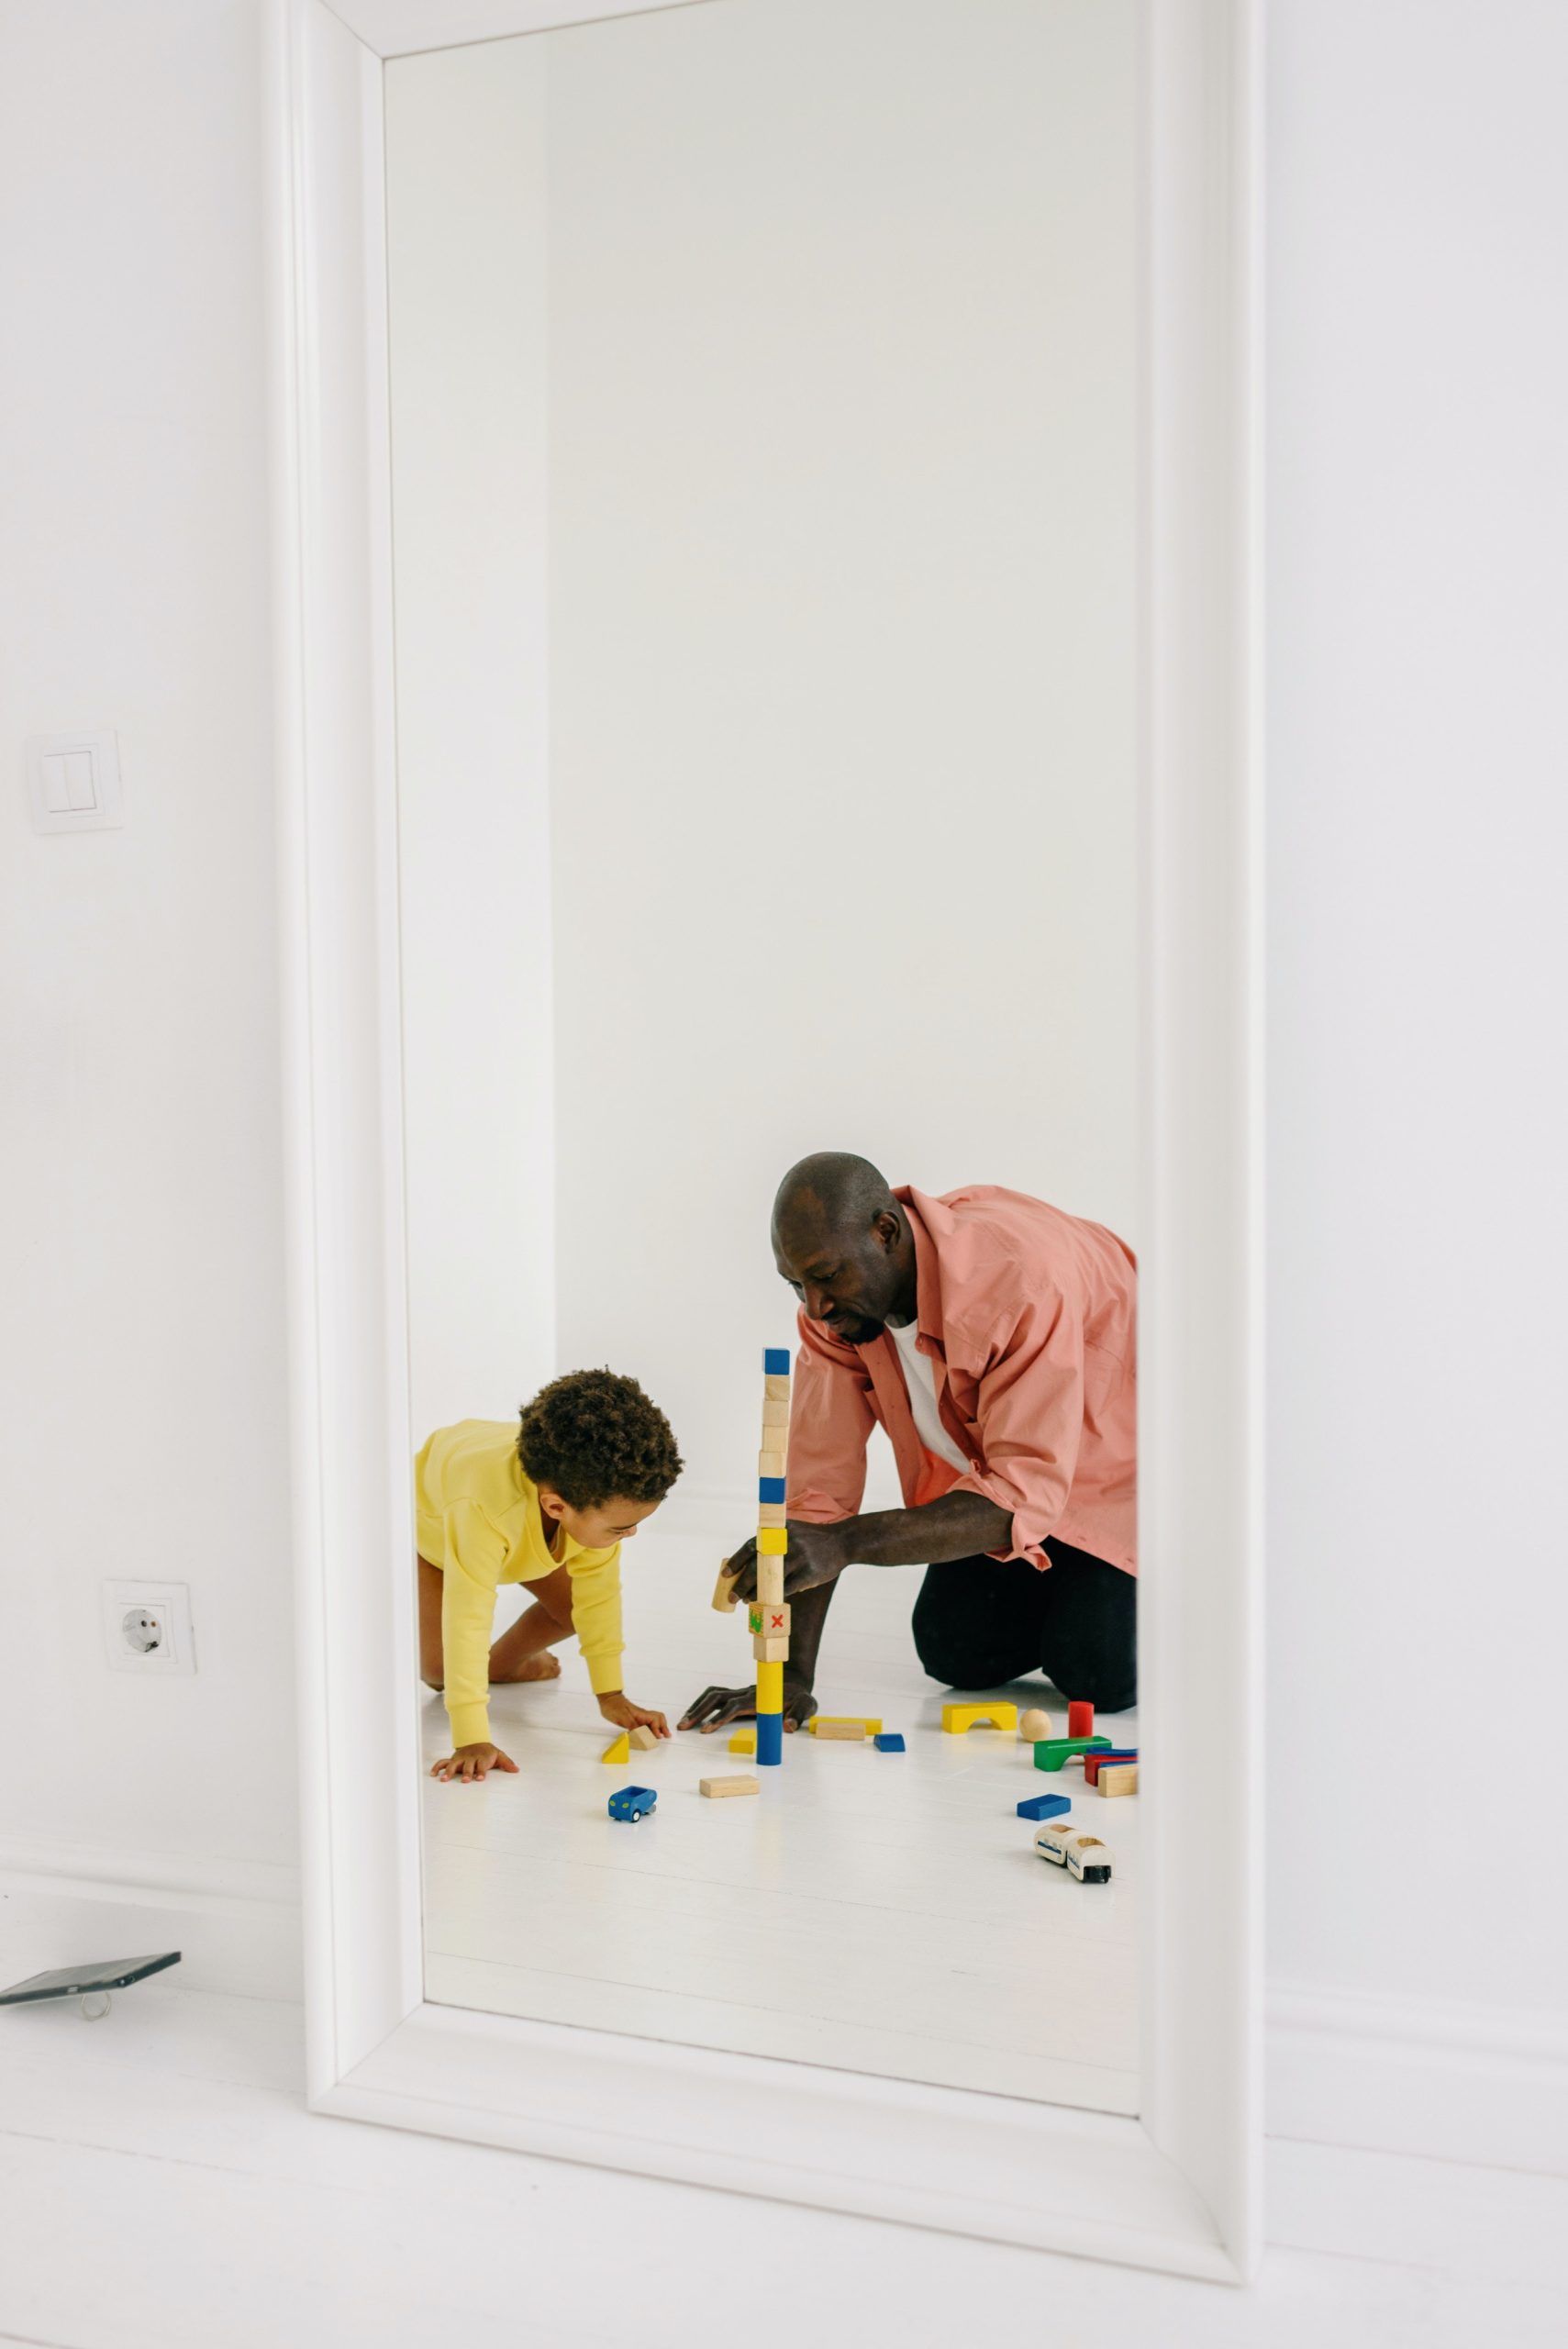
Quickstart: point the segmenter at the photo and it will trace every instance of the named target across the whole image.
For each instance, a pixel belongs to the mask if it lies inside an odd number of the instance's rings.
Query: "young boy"
[[[663,1500],[683,1467],[669,1422],[633,1378],[591,1369],[557,1377],[521,1411],[520,1425],[471,1419],[432,1433],[415,1462],[421,1670],[426,1685],[444,1690],[454,1751],[432,1767],[438,1779],[483,1780],[492,1767],[514,1773],[518,1765],[490,1740],[487,1686],[558,1677],[561,1664],[546,1652],[575,1630],[602,1715],[619,1730],[649,1725],[662,1738],[671,1734],[664,1715],[632,1704],[621,1690],[620,1546]],[[497,1586],[513,1581],[531,1585],[535,1601],[492,1647],[491,1635]]]

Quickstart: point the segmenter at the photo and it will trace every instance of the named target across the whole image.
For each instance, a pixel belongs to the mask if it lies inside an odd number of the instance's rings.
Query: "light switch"
[[[39,831],[71,831],[120,827],[123,821],[117,736],[110,731],[32,737],[27,742],[28,770],[33,828]]]

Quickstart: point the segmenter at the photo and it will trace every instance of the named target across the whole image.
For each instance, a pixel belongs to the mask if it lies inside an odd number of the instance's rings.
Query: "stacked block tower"
[[[790,1609],[784,1598],[784,1567],[787,1544],[785,1501],[790,1394],[790,1355],[787,1349],[765,1349],[762,1448],[759,1459],[758,1559],[757,1598],[749,1616],[756,1667],[756,1760],[759,1766],[779,1765],[783,1753],[783,1675],[788,1650]]]

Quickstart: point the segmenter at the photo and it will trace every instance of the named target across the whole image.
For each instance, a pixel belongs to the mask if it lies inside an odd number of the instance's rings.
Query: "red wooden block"
[[[1067,1735],[1071,1738],[1092,1736],[1095,1732],[1093,1704],[1086,1700],[1070,1700],[1068,1708],[1068,1720]]]
[[[1084,1760],[1085,1784],[1092,1786],[1097,1784],[1099,1770],[1103,1764],[1109,1763],[1124,1765],[1136,1762],[1138,1758],[1137,1748],[1128,1749],[1097,1750],[1085,1754]]]

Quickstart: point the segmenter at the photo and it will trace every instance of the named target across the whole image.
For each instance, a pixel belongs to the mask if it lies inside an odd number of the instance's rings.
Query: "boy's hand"
[[[492,1767],[514,1774],[517,1773],[518,1765],[498,1747],[486,1741],[459,1747],[456,1752],[433,1765],[430,1776],[444,1781],[459,1779],[464,1782],[483,1781]]]
[[[660,1738],[669,1737],[671,1733],[665,1716],[662,1712],[643,1708],[633,1703],[620,1691],[604,1693],[597,1700],[603,1718],[616,1727],[628,1730],[644,1726],[651,1728]]]

